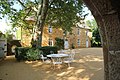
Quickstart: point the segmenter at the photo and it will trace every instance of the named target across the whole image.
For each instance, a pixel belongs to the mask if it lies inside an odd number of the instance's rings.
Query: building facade
[[[63,39],[64,39],[64,47],[67,49],[72,48],[74,45],[74,48],[89,47],[91,47],[91,41],[90,41],[92,36],[92,32],[91,32],[89,27],[84,24],[82,24],[78,23],[77,25],[76,23],[76,26],[72,28],[72,33],[66,32],[65,34],[62,29],[58,28],[57,29],[52,27],[53,26],[49,25],[45,26],[43,30],[42,41],[42,46],[54,46],[55,42],[55,38],[57,37]],[[22,30],[21,33],[21,42],[23,46],[30,46],[32,36],[30,35],[28,31],[20,29]]]

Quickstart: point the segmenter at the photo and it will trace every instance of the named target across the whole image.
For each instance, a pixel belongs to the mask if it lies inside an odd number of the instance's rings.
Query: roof
[[[24,19],[27,21],[35,21],[35,20],[34,16],[31,16]]]
[[[82,23],[77,23],[76,26],[80,28],[88,29],[92,29],[84,23],[80,24]]]

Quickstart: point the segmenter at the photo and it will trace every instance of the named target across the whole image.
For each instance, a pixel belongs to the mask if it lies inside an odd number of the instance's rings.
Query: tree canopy
[[[3,16],[7,15],[11,21],[13,27],[21,27],[27,29],[31,29],[33,30],[28,30],[31,32],[36,32],[37,34],[37,43],[38,47],[40,45],[41,47],[42,40],[42,36],[44,24],[49,24],[56,28],[61,28],[65,31],[71,31],[72,29],[71,27],[75,26],[76,23],[80,21],[82,13],[83,3],[81,0],[5,0],[0,2],[0,12],[2,12],[1,17],[5,17]],[[26,18],[28,18],[30,17],[34,18],[34,24],[29,24],[31,23],[27,21]],[[19,9],[15,9],[17,8],[13,5],[21,6],[21,8]],[[35,28],[34,31],[33,28],[34,28]]]
[[[87,25],[91,27],[92,33],[92,42],[91,40],[92,47],[100,47],[101,45],[101,40],[99,32],[99,29],[97,24],[95,20],[96,19],[94,19],[86,21]]]
[[[71,29],[69,28],[74,26],[76,22],[78,22],[81,18],[82,17],[78,16],[82,14],[82,1],[80,0],[47,0],[49,1],[48,4],[49,4],[46,18],[45,22],[46,24],[50,24],[55,27],[61,27],[61,28],[66,30],[70,30]],[[11,21],[12,22],[12,26],[15,27],[24,27],[26,29],[30,29],[34,26],[33,25],[29,25],[29,24],[25,19],[29,17],[34,17],[36,23],[38,16],[36,16],[39,10],[38,10],[40,6],[40,4],[38,3],[42,2],[42,0],[38,1],[40,0],[1,0],[0,3],[0,13],[1,11],[0,17],[2,18],[6,16],[7,15]],[[16,8],[17,7],[19,8]]]

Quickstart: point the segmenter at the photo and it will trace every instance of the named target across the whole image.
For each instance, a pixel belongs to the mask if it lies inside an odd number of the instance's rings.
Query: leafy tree
[[[22,0],[2,0],[0,2],[0,12],[2,12],[2,16],[0,17],[4,17],[5,15],[9,16],[10,21],[11,20],[13,27],[21,27],[26,29],[30,29],[31,33],[36,32],[38,37],[37,38],[37,46],[41,46],[42,40],[42,36],[44,24],[50,24],[56,28],[57,28],[61,27],[64,31],[65,30],[71,31],[71,27],[73,27],[73,25],[81,19],[79,15],[83,14],[82,13],[82,1],[80,0]],[[26,22],[26,18],[30,17],[33,16],[35,21],[34,24],[30,24],[27,20]],[[19,10],[14,7],[16,4],[21,6],[21,10],[20,8]],[[35,29],[33,29],[33,26],[36,26]]]
[[[7,31],[5,34],[0,31],[0,37],[1,39],[5,39],[6,37],[8,43],[9,41],[13,40],[13,36],[15,36],[10,32],[12,31],[8,30]]]
[[[92,32],[92,40],[91,43],[92,41],[92,46],[95,47],[100,47],[101,45],[101,40],[98,27],[96,22],[95,19],[91,19],[93,20],[89,20],[86,22],[89,27],[90,25]]]
[[[10,31],[12,30],[7,30],[7,32],[5,34],[8,44],[12,39],[13,41],[14,34]]]
[[[56,40],[55,45],[59,50],[62,49],[64,49],[64,40],[57,37],[54,39]]]
[[[0,38],[5,38],[5,34],[3,34],[0,30]]]

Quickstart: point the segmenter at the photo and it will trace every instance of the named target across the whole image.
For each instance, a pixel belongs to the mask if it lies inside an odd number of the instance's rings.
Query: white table
[[[46,56],[49,57],[50,57],[54,66],[55,69],[55,65],[58,64],[59,64],[59,65],[63,63],[64,59],[65,58],[69,56],[70,55],[66,54],[61,53],[59,54],[50,54]]]
[[[64,57],[68,57],[69,55],[68,54],[64,54],[60,53],[61,54],[50,54],[46,56],[49,57],[60,57],[60,58]]]

